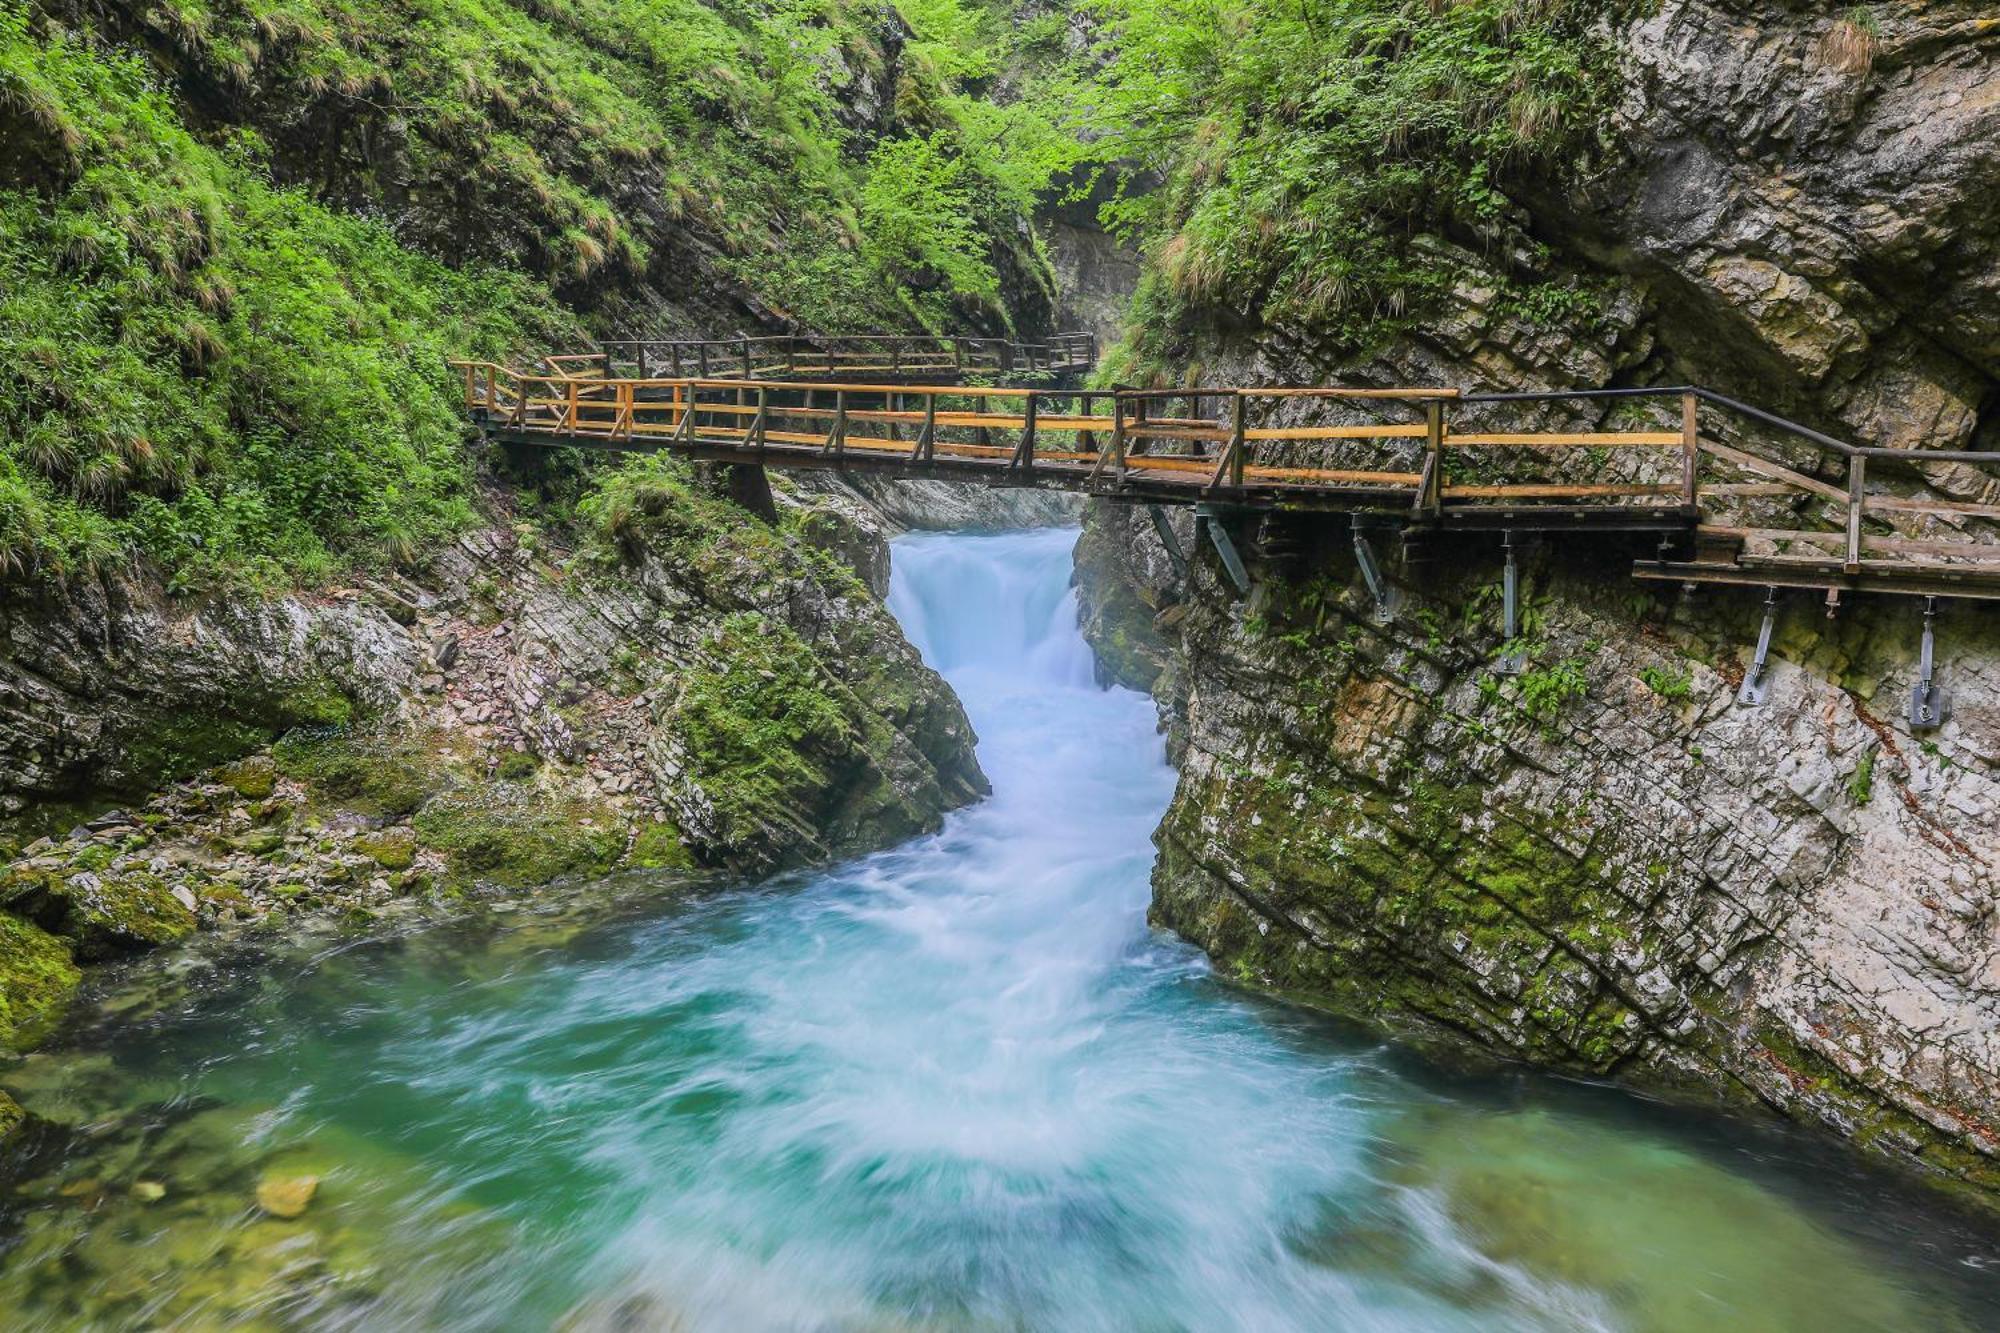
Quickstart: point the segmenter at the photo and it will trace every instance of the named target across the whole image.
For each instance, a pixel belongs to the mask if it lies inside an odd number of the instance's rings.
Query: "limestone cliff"
[[[2000,1178],[2000,624],[1975,609],[1947,615],[1939,663],[1954,695],[1955,720],[1935,735],[1911,736],[1901,719],[1919,626],[1912,604],[1884,599],[1831,621],[1802,598],[1784,613],[1767,705],[1735,705],[1757,599],[1728,592],[1653,596],[1608,563],[1539,558],[1527,581],[1533,656],[1518,678],[1498,672],[1497,561],[1469,548],[1400,581],[1405,601],[1393,618],[1377,613],[1348,559],[1320,552],[1300,572],[1262,567],[1256,597],[1236,603],[1206,555],[1181,582],[1139,511],[1094,509],[1079,554],[1086,623],[1108,673],[1157,692],[1182,778],[1159,833],[1153,918],[1206,948],[1227,973],[1416,1036],[1448,1035],[1541,1064],[1758,1100],[1990,1190]]]
[[[610,494],[592,529],[497,523],[468,532],[408,574],[315,594],[218,596],[182,606],[119,578],[43,586],[0,602],[0,796],[17,815],[0,835],[0,1045],[42,1036],[79,977],[71,964],[171,942],[202,926],[273,922],[303,910],[363,917],[399,899],[456,896],[485,883],[520,887],[627,866],[675,871],[762,871],[874,849],[938,826],[942,813],[984,792],[968,721],[942,680],[922,664],[879,599],[887,551],[866,507],[781,492],[775,528],[669,470]]]
[[[1106,675],[1155,690],[1182,778],[1158,838],[1154,917],[1204,946],[1227,972],[1373,1022],[1572,1070],[1759,1101],[2000,1196],[2000,616],[1980,602],[1945,603],[1939,650],[1956,712],[1943,730],[1914,736],[1903,721],[1920,628],[1912,599],[1852,599],[1834,621],[1798,593],[1782,614],[1769,704],[1734,704],[1759,611],[1755,593],[1648,591],[1625,576],[1636,550],[1579,542],[1543,545],[1529,560],[1526,671],[1499,670],[1498,541],[1473,541],[1405,563],[1383,547],[1404,603],[1383,616],[1361,588],[1344,532],[1314,539],[1241,529],[1259,584],[1239,603],[1181,521],[1194,572],[1183,579],[1140,510],[1091,511],[1078,558],[1083,615]],[[2000,443],[2000,235],[1989,204],[2000,177],[2000,28],[1984,5],[1933,3],[1879,8],[1672,0],[1606,26],[1622,93],[1584,169],[1512,185],[1504,237],[1428,236],[1415,247],[1458,275],[1449,301],[1395,321],[1364,351],[1312,327],[1192,318],[1147,332],[1150,347],[1199,361],[1213,382],[1443,384],[1494,390],[1704,382],[1873,446],[1974,450]],[[1887,484],[1991,503],[2000,469],[1908,468]],[[1595,294],[1575,308],[1538,314],[1514,296],[1524,282]]]

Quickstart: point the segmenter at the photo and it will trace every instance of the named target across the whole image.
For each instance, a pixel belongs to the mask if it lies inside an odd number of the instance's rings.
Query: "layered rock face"
[[[78,976],[72,963],[169,942],[198,928],[333,908],[364,916],[400,899],[606,873],[616,867],[759,872],[877,848],[937,827],[943,813],[985,792],[969,723],[947,686],[920,661],[879,599],[887,551],[865,505],[799,497],[780,486],[781,522],[772,528],[696,487],[637,493],[602,536],[563,546],[547,527],[499,524],[468,532],[412,574],[323,595],[236,596],[182,608],[126,582],[75,586],[7,604],[0,679],[0,791],[21,816],[0,851],[0,1045],[22,1045],[45,1033]]]
[[[1091,512],[1078,556],[1084,621],[1106,675],[1155,690],[1183,777],[1160,833],[1154,913],[1240,977],[1414,1035],[1449,1038],[1538,1063],[1765,1102],[2000,1198],[2000,685],[2000,618],[1981,602],[1944,603],[1938,653],[1955,711],[1943,730],[1913,735],[1903,720],[1921,628],[1915,599],[1852,598],[1837,621],[1795,593],[1780,620],[1767,705],[1734,703],[1758,624],[1755,592],[1651,592],[1625,576],[1636,550],[1572,539],[1530,557],[1525,672],[1499,670],[1498,541],[1446,548],[1405,569],[1384,549],[1405,602],[1392,617],[1376,613],[1344,548],[1257,567],[1258,593],[1239,603],[1178,519],[1195,571],[1183,579],[1142,511],[1102,507]],[[1438,384],[1505,390],[1703,382],[1867,445],[1964,450],[2000,443],[2000,235],[1990,204],[2000,180],[2000,26],[1983,5],[1936,3],[1869,9],[1670,0],[1613,29],[1624,91],[1588,180],[1516,199],[1511,241],[1474,249],[1440,237],[1418,243],[1460,275],[1454,299],[1359,357],[1335,352],[1309,328],[1187,335],[1214,382]],[[2000,470],[1937,466],[1871,472],[1874,485],[1985,504],[2000,496]],[[1585,309],[1537,319],[1505,294],[1518,282],[1569,282],[1594,296]],[[1502,430],[1619,421],[1616,405],[1517,409]],[[1950,514],[1893,520],[1904,537],[1990,536],[1977,519]],[[1576,458],[1549,479],[1616,479],[1625,460]],[[1366,412],[1295,402],[1286,415],[1360,423]],[[1801,448],[1789,459],[1810,472],[1827,460]],[[1705,436],[1741,428],[1704,417]],[[1766,514],[1783,527],[1813,514]]]
[[[1991,202],[2000,184],[2000,27],[1986,5],[1943,1],[1857,10],[1838,3],[1780,7],[1730,0],[1670,0],[1611,33],[1624,95],[1600,137],[1605,150],[1585,177],[1522,190],[1508,221],[1484,246],[1434,236],[1419,243],[1430,263],[1461,275],[1449,302],[1362,357],[1335,352],[1310,328],[1263,328],[1214,346],[1197,336],[1189,348],[1218,382],[1448,384],[1500,390],[1700,382],[1866,445],[1955,450],[1992,447],[2000,441],[2000,243]],[[1505,298],[1509,283],[1568,281],[1592,294],[1585,306],[1538,317]],[[1955,498],[1992,498],[1993,471],[1927,468],[1929,483]]]
[[[1528,565],[1525,621],[1534,647],[1522,675],[1501,673],[1497,559],[1491,549],[1458,549],[1404,579],[1396,615],[1379,614],[1347,559],[1321,552],[1290,572],[1265,566],[1247,604],[1227,594],[1207,553],[1181,581],[1140,510],[1094,509],[1078,558],[1087,627],[1108,673],[1157,693],[1182,779],[1159,833],[1153,918],[1206,948],[1226,973],[1417,1037],[1450,1037],[1537,1063],[1761,1101],[1983,1189],[2000,1189],[2000,627],[1989,613],[1955,606],[1943,621],[1938,663],[1953,695],[1953,721],[1919,737],[1902,723],[1920,627],[1913,603],[1881,598],[1831,621],[1801,596],[1783,613],[1766,706],[1735,704],[1758,601],[1732,592],[1650,594],[1628,581],[1617,563],[1538,557]]]

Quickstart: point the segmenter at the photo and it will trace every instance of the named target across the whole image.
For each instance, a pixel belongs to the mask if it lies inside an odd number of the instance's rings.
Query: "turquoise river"
[[[2000,1327],[2000,1230],[1814,1136],[1521,1071],[1446,1071],[1322,1018],[1226,986],[1187,945],[1146,926],[1151,833],[1174,786],[1148,699],[1095,686],[1068,585],[1072,531],[906,537],[895,546],[892,609],[968,706],[995,794],[926,839],[828,871],[698,896],[643,878],[524,898],[479,918],[367,936],[335,931],[151,960],[99,991],[100,1014],[58,1049],[0,1071],[0,1083],[54,1122],[0,1197],[0,1327],[689,1330],[1974,1330]],[[321,1184],[298,1218],[270,1217],[253,1203],[259,1183],[308,1175]]]

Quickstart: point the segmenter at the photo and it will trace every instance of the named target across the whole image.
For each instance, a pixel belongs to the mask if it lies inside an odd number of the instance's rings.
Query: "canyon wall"
[[[1954,706],[1943,729],[1913,734],[1904,718],[1922,629],[1917,598],[1851,597],[1834,620],[1804,592],[1783,598],[1767,704],[1734,702],[1758,628],[1758,592],[1647,587],[1628,578],[1639,544],[1548,537],[1527,546],[1521,674],[1502,669],[1498,537],[1380,549],[1401,602],[1384,614],[1359,581],[1346,531],[1233,520],[1258,584],[1240,600],[1184,516],[1175,522],[1193,569],[1183,577],[1141,510],[1101,504],[1090,510],[1077,561],[1085,624],[1107,676],[1156,693],[1182,778],[1158,839],[1153,918],[1205,947],[1224,973],[1416,1038],[1697,1095],[1769,1105],[1994,1198],[2000,1169],[2000,620],[1991,603],[1946,600],[1939,611],[1939,669]],[[1703,382],[1869,446],[1978,450],[2000,445],[2000,234],[1990,204],[2000,177],[2000,25],[1982,5],[1931,3],[1883,8],[1670,1],[1607,27],[1620,94],[1588,167],[1511,185],[1503,237],[1483,247],[1446,231],[1418,245],[1454,275],[1449,300],[1393,321],[1364,349],[1310,324],[1179,311],[1149,331],[1151,346],[1225,384],[1443,384],[1502,390]],[[1994,503],[2000,468],[1882,467],[1875,484],[1935,498]],[[1628,428],[1609,406],[1524,408],[1511,428]],[[1992,539],[1989,523],[1947,514],[1874,528],[1888,535]],[[1594,294],[1576,308],[1542,313],[1517,298],[1523,282]],[[1364,411],[1294,404],[1285,419],[1359,423]],[[1837,479],[1838,463],[1798,448],[1795,465]]]

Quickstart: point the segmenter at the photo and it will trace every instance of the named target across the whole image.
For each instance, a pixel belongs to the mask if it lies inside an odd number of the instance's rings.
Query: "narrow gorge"
[[[1703,0],[1192,0],[536,3],[0,0],[0,1309],[20,1328],[1968,1329],[2000,1319],[2000,465],[2000,21],[1969,0],[1870,5]]]

